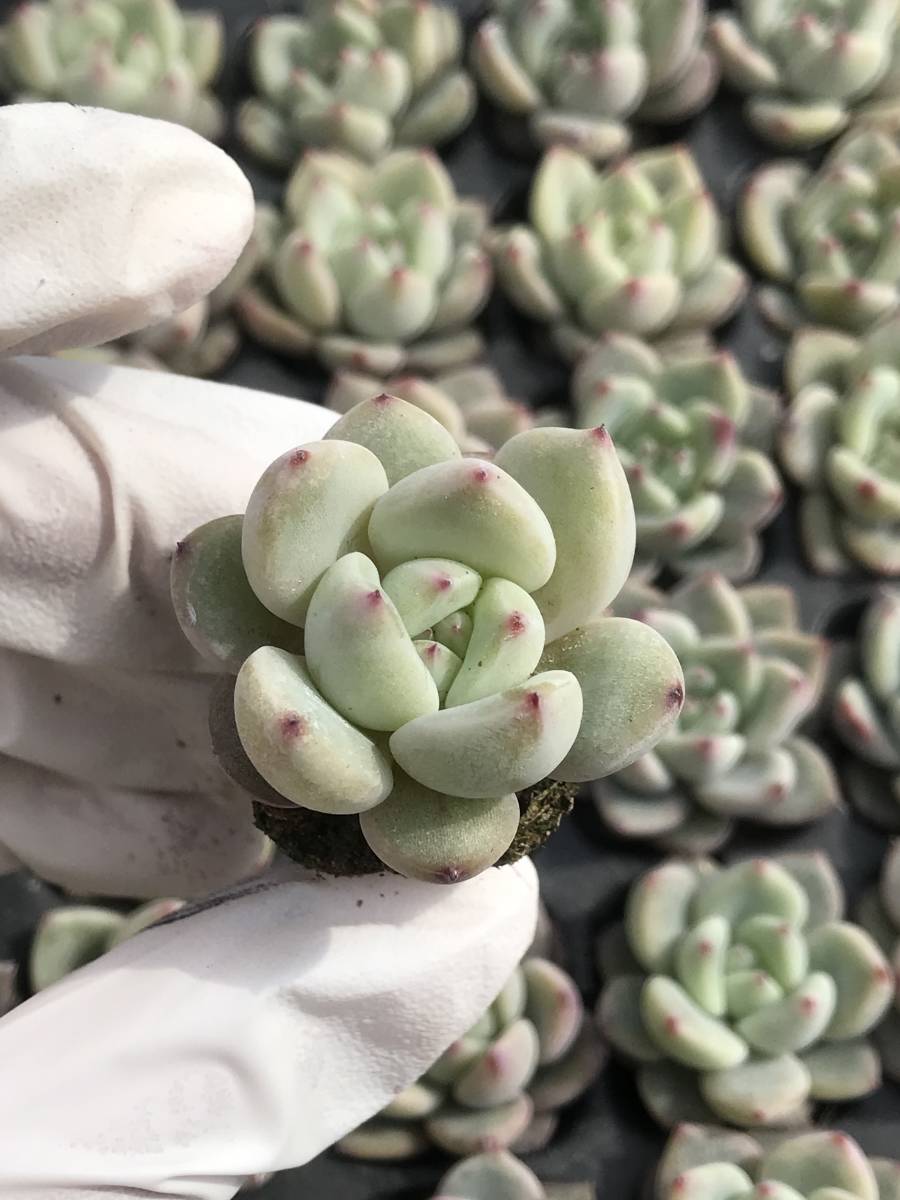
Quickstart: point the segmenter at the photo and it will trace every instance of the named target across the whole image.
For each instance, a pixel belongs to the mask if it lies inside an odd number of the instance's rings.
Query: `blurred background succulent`
[[[638,1090],[650,1114],[662,1125],[724,1122],[741,1127],[776,1127],[807,1123],[812,1101],[840,1102],[865,1097],[881,1084],[881,1061],[868,1035],[883,1017],[894,999],[894,972],[875,942],[862,928],[843,920],[844,898],[841,883],[824,854],[799,854],[749,860],[721,868],[708,860],[671,860],[640,876],[629,891],[624,921],[601,942],[600,965],[606,982],[598,1006],[599,1027],[617,1051],[636,1065]]]
[[[531,185],[528,224],[494,231],[491,238],[499,282],[514,305],[531,318],[549,324],[558,351],[574,361],[604,332],[619,331],[644,337],[705,331],[724,322],[734,311],[745,291],[744,271],[722,254],[719,216],[691,153],[678,145],[641,152],[604,171],[597,172],[583,155],[558,146],[544,156]]]
[[[178,122],[215,141],[224,133],[223,109],[210,90],[219,75],[224,55],[224,25],[220,14],[213,10],[182,11],[175,0],[28,0],[14,7],[0,31],[0,86],[17,100],[57,100],[79,105],[103,107]]]
[[[453,4],[418,0],[306,0],[302,16],[279,14],[262,17],[250,31],[249,70],[257,95],[245,101],[237,111],[237,131],[244,145],[267,165],[287,170],[308,147],[330,148],[372,162],[397,146],[438,146],[466,127],[475,110],[475,87],[461,64],[463,36],[459,16]]]
[[[676,589],[669,595],[637,583],[626,585],[612,607],[617,614],[644,620],[670,641],[680,660],[685,675],[686,697],[681,716],[653,749],[626,768],[593,785],[596,808],[607,825],[621,837],[653,840],[671,851],[706,854],[724,844],[739,819],[776,827],[790,827],[817,819],[836,807],[840,791],[828,759],[812,741],[795,733],[821,697],[827,661],[825,640],[800,630],[795,597],[788,587],[760,583],[736,590],[720,576],[705,576]]]
[[[831,140],[861,114],[873,114],[889,120],[900,111],[900,48],[897,4],[878,0],[739,0],[735,12],[717,14],[710,22],[710,40],[718,54],[724,79],[747,97],[744,114],[755,131],[767,141],[789,148],[808,148]]]
[[[441,1180],[433,1200],[596,1200],[596,1189],[589,1183],[549,1184],[545,1187],[534,1173],[523,1163],[508,1152],[500,1150],[472,1156],[454,1165]]]
[[[765,317],[780,329],[791,330],[808,322],[861,333],[897,308],[900,294],[900,150],[896,136],[872,128],[852,130],[840,140],[816,172],[798,160],[779,160],[758,170],[743,193],[737,218],[741,236],[751,261],[772,284],[757,288],[758,303]]]
[[[858,652],[836,685],[832,705],[832,721],[837,734],[852,754],[843,765],[846,791],[858,810],[877,825],[895,833],[900,833],[900,591],[882,587],[872,599],[863,615],[854,649]]]
[[[240,288],[234,307],[247,330],[262,343],[283,354],[298,357],[314,355],[328,368],[346,368],[383,378],[402,369],[431,372],[468,363],[483,351],[482,339],[470,325],[488,299],[492,283],[491,260],[481,246],[488,215],[482,203],[458,199],[448,172],[431,152],[398,150],[371,168],[339,154],[308,152],[292,176],[285,191],[283,214],[266,207],[259,209],[256,232],[260,272],[255,282]]]
[[[625,152],[631,142],[629,119],[662,123],[682,121],[704,108],[718,81],[717,61],[702,44],[706,21],[705,0],[528,0],[493,0],[492,11],[473,36],[472,65],[483,90],[502,111],[527,120],[530,138],[544,148],[561,142],[597,162]]]
[[[847,1134],[827,1129],[767,1135],[764,1144],[748,1134],[730,1130],[687,1125],[676,1130],[668,1142],[657,1171],[654,1192],[655,1200],[708,1200],[725,1195],[740,1200],[773,1195],[789,1200],[841,1195],[845,1200],[892,1200],[896,1197],[900,1163],[890,1158],[868,1158],[860,1146]]]
[[[634,550],[634,519],[628,486],[606,430],[531,429],[507,441],[492,461],[463,457],[451,432],[422,409],[385,393],[357,405],[337,421],[325,439],[287,452],[267,469],[251,495],[246,514],[213,520],[180,542],[171,569],[177,617],[195,649],[238,678],[216,711],[231,731],[232,760],[220,751],[223,766],[267,805],[328,818],[327,847],[334,820],[361,835],[370,857],[363,870],[391,869],[432,882],[456,882],[489,867],[509,852],[518,857],[551,833],[560,816],[521,832],[519,793],[549,778],[567,787],[617,770],[655,745],[681,709],[684,684],[678,660],[666,641],[645,623],[600,616],[628,575]],[[308,832],[287,850],[308,860],[314,838]]]
[[[749,384],[731,355],[713,350],[661,353],[625,334],[607,334],[579,362],[573,375],[572,396],[578,426],[605,425],[613,438],[630,485],[637,521],[637,572],[651,576],[664,567],[683,575],[716,569],[734,581],[749,578],[757,571],[762,555],[759,531],[775,517],[783,500],[782,484],[771,460],[775,425],[781,411],[777,397],[769,390]]]
[[[451,433],[463,453],[489,456],[513,436],[528,429],[566,423],[566,413],[561,409],[544,408],[536,410],[507,394],[502,379],[494,370],[482,363],[438,374],[431,379],[415,375],[388,378],[382,385],[389,392],[426,411]],[[326,398],[327,406],[341,414],[377,393],[382,386],[377,378],[341,370],[333,376]]]
[[[584,1013],[582,1000],[574,981],[558,965],[537,957],[526,957],[478,1023],[449,1048],[431,1069],[378,1116],[338,1143],[340,1152],[362,1159],[399,1159],[413,1157],[435,1146],[456,1157],[510,1149],[525,1154],[545,1147],[556,1132],[560,1110],[578,1098],[599,1074],[607,1055],[594,1024]]]
[[[857,910],[857,920],[876,940],[887,957],[891,960],[897,981],[895,1003],[875,1032],[874,1037],[882,1060],[884,1073],[894,1081],[900,1083],[900,840],[894,839],[886,852],[877,885],[864,894]]]
[[[784,371],[790,400],[779,435],[779,453],[785,473],[800,489],[800,536],[805,555],[813,570],[824,575],[843,575],[857,564],[873,574],[888,577],[900,576],[900,316],[892,316],[858,339],[824,328],[804,328],[791,340]]]
[[[87,905],[66,905],[47,911],[39,922],[32,941],[29,958],[29,978],[32,991],[38,992],[62,979],[73,971],[88,964],[129,938],[179,910],[184,905],[180,899],[158,899],[144,904],[127,913],[106,907]]]

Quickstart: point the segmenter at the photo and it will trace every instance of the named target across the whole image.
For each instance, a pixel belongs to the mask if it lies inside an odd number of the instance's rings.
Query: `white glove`
[[[0,1105],[0,1197],[229,1197],[246,1175],[302,1164],[377,1110],[418,1075],[476,1018],[500,988],[530,941],[537,909],[535,872],[527,862],[445,889],[385,875],[327,882],[292,870],[249,885],[140,935],[0,1021],[5,1100]],[[324,433],[331,414],[311,405],[221,385],[67,361],[19,358],[0,365],[0,847],[4,870],[20,865],[81,894],[197,896],[255,874],[268,862],[269,846],[252,826],[247,799],[224,777],[210,753],[205,714],[210,678],[186,646],[168,600],[168,560],[176,539],[211,517],[242,511],[258,474],[279,452]],[[0,296],[0,350],[37,352],[99,342],[163,318],[197,300],[227,272],[249,234],[253,200],[243,175],[221,152],[179,127],[63,105],[0,109],[0,183],[5,219],[0,230],[5,276]]]

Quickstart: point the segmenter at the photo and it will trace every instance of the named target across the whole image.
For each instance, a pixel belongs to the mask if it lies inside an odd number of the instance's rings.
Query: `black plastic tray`
[[[620,914],[625,890],[635,875],[659,860],[656,853],[613,842],[601,829],[589,801],[583,801],[555,838],[536,856],[544,899],[564,935],[569,967],[592,1005],[598,992],[592,945],[597,930]],[[587,1097],[567,1111],[553,1146],[527,1160],[546,1181],[594,1181],[602,1197],[634,1198],[666,1135],[643,1113],[629,1072],[613,1062]],[[354,1164],[327,1153],[301,1169],[280,1174],[257,1194],[264,1200],[333,1200],[424,1200],[449,1162],[437,1154],[410,1165]],[[861,601],[871,593],[875,582],[861,576],[840,580],[816,579],[803,566],[797,538],[793,499],[765,535],[765,556],[760,578],[795,586],[808,628],[844,636],[852,632]],[[656,142],[684,141],[692,148],[724,216],[730,216],[741,187],[754,167],[774,156],[743,124],[737,99],[722,90],[709,110],[689,125],[657,132]],[[844,810],[796,834],[745,830],[727,846],[727,858],[792,849],[820,848],[831,856],[844,881],[851,905],[876,876],[888,838]],[[510,392],[533,404],[566,402],[567,368],[539,350],[532,329],[497,295],[482,318],[491,362],[501,372]],[[525,194],[534,162],[508,153],[492,135],[489,114],[483,114],[443,155],[460,191],[485,198],[500,212],[513,212]],[[231,382],[320,402],[328,379],[314,365],[279,359],[249,342],[224,377]],[[896,1155],[900,1120],[900,1088],[888,1085],[866,1101],[831,1108],[819,1114],[820,1123],[845,1129],[873,1154]],[[751,298],[721,334],[721,344],[733,351],[752,380],[779,388],[784,343],[761,322]],[[33,924],[43,909],[59,902],[53,890],[19,875],[0,880],[0,956],[24,954]],[[221,91],[229,101],[246,92],[243,52],[248,28],[260,14],[286,7],[252,0],[219,0],[229,28],[229,59]],[[262,171],[233,144],[228,147],[246,169],[260,199],[277,200],[282,186],[279,178]],[[469,22],[477,16],[478,7],[466,1],[457,6]]]

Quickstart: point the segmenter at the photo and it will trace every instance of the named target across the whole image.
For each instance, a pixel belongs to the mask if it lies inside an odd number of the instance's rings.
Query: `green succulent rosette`
[[[769,1135],[763,1144],[751,1135],[721,1128],[686,1125],[676,1130],[668,1141],[657,1170],[654,1191],[655,1200],[712,1200],[726,1196],[742,1200],[809,1200],[840,1196],[848,1200],[895,1200],[900,1192],[900,1163],[890,1158],[869,1158],[859,1145],[845,1133],[827,1129]]]
[[[662,353],[628,335],[607,334],[579,362],[573,375],[572,400],[578,426],[605,425],[614,439],[630,485],[637,518],[637,571],[646,577],[666,568],[678,574],[718,571],[735,581],[750,578],[757,571],[762,554],[759,532],[775,517],[782,503],[784,489],[770,457],[780,407],[775,393],[748,383],[732,356],[712,350]]]
[[[607,1055],[590,1017],[586,1016],[576,984],[560,966],[539,957],[526,957],[476,1025],[450,1046],[424,1077],[401,1094],[381,1113],[339,1142],[336,1149],[353,1158],[389,1160],[412,1158],[435,1147],[457,1157],[509,1150],[526,1153],[545,1147],[557,1129],[560,1110],[578,1098],[600,1073]],[[512,1171],[507,1158],[503,1159],[504,1172]]]
[[[789,148],[806,149],[829,141],[862,116],[894,121],[900,108],[900,37],[897,5],[879,0],[739,0],[733,12],[718,14],[710,20],[710,40],[718,55],[724,80],[746,96],[745,115],[752,128],[767,141]]]
[[[268,467],[253,491],[245,514],[218,518],[183,539],[172,561],[174,607],[187,637],[199,652],[236,676],[214,698],[214,741],[225,770],[261,799],[266,831],[320,817],[320,825],[281,845],[308,863],[317,838],[329,848],[350,837],[357,872],[383,868],[435,882],[455,882],[533,848],[559,821],[524,815],[517,795],[551,779],[560,789],[607,774],[639,756],[660,738],[681,708],[684,684],[677,658],[662,636],[640,622],[600,615],[628,576],[634,548],[634,518],[627,483],[606,430],[532,429],[507,441],[492,461],[464,457],[450,432],[424,410],[384,393],[349,410],[323,439],[289,451]]]
[[[896,310],[900,297],[900,151],[896,136],[870,127],[846,133],[816,171],[799,160],[776,161],[755,172],[741,198],[738,223],[742,241],[753,264],[770,283],[757,289],[758,302],[766,318],[780,329],[789,331],[808,323],[861,333]]]
[[[671,860],[639,877],[629,892],[623,924],[613,928],[600,945],[600,968],[606,982],[597,1007],[600,1027],[615,1049],[635,1066],[639,1093],[650,1114],[662,1125],[723,1122],[740,1127],[778,1127],[807,1123],[812,1102],[843,1102],[867,1096],[880,1085],[882,1063],[869,1035],[893,1003],[894,978],[888,961],[867,931],[843,919],[844,897],[840,882],[825,855],[812,853],[760,858],[722,867],[707,860]]]
[[[0,84],[17,100],[44,100],[106,108],[171,121],[188,127],[216,141],[224,131],[224,111],[210,89],[218,77],[224,59],[224,26],[221,16],[213,11],[183,11],[174,0],[29,0],[15,7],[0,30]]]
[[[382,379],[401,370],[434,372],[464,365],[482,354],[483,341],[471,325],[489,297],[492,285],[491,259],[482,246],[488,215],[482,203],[458,199],[448,172],[430,151],[396,151],[371,167],[336,153],[308,152],[288,182],[281,212],[265,205],[258,209],[250,276],[237,291],[234,308],[247,331],[266,346],[292,357],[316,357],[327,369],[348,369]]]
[[[41,918],[35,930],[30,949],[28,967],[30,985],[33,992],[38,992],[57,982],[75,970],[93,961],[134,935],[177,912],[183,905],[183,901],[174,899],[157,899],[141,905],[127,914],[104,906],[79,904],[68,905],[49,910]]]
[[[392,376],[381,384],[377,378],[350,371],[339,371],[333,376],[326,398],[326,406],[341,414],[378,392],[380,387],[428,413],[449,431],[463,452],[489,457],[514,435],[533,428],[565,424],[566,416],[563,410],[548,408],[536,410],[507,394],[500,376],[485,364],[474,365],[440,373],[430,379],[419,375]]]
[[[416,0],[313,0],[303,5],[303,15],[275,14],[260,19],[250,31],[249,70],[257,94],[240,105],[237,116],[237,133],[246,147],[268,165],[287,170],[307,148],[328,148],[372,162],[399,146],[437,146],[464,129],[475,110],[475,87],[461,64],[463,40],[460,18],[452,4]]]
[[[725,843],[740,820],[786,829],[816,820],[833,810],[841,800],[839,786],[828,759],[812,741],[796,732],[802,721],[814,710],[822,693],[828,654],[825,640],[801,631],[794,594],[785,586],[760,584],[735,589],[722,576],[708,575],[676,588],[669,595],[642,584],[627,584],[612,606],[616,614],[643,620],[667,639],[679,658],[685,676],[686,700],[679,717],[651,751],[593,786],[596,807],[605,824],[623,838],[653,841],[667,849],[687,853],[708,853]]]
[[[877,883],[863,895],[857,910],[857,920],[868,931],[891,961],[897,982],[894,1006],[875,1032],[875,1038],[882,1060],[884,1073],[895,1082],[900,1082],[900,840],[894,838],[886,851]]]
[[[685,120],[704,107],[718,82],[717,61],[703,45],[706,17],[704,0],[606,0],[600,4],[584,0],[494,0],[491,12],[473,36],[472,67],[485,94],[502,111],[525,120],[533,143],[545,148],[561,142],[597,162],[612,158],[627,150],[631,140],[630,120],[664,123]]]
[[[790,345],[786,361],[786,379],[790,399],[779,434],[779,454],[786,476],[801,489],[799,511],[801,543],[810,566],[821,575],[843,575],[857,567],[888,579],[900,575],[900,317],[894,315],[858,339],[828,329],[809,328],[799,331]]]
[[[536,1175],[522,1162],[507,1151],[500,1150],[474,1155],[454,1165],[441,1180],[433,1200],[596,1200],[596,1189],[589,1183],[543,1185]]]
[[[496,230],[491,237],[498,280],[507,297],[527,316],[548,325],[557,348],[567,359],[577,359],[603,334],[614,330],[642,337],[703,332],[721,324],[734,312],[745,292],[744,271],[722,253],[720,219],[692,155],[685,147],[666,147],[637,153],[613,167],[598,172],[584,156],[558,145],[545,155],[533,180],[528,207],[529,223]]]

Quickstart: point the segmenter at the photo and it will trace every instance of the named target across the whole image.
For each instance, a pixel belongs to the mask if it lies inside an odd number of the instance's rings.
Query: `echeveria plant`
[[[890,845],[884,857],[877,885],[868,891],[861,900],[857,914],[860,924],[868,930],[892,963],[897,981],[895,1004],[875,1032],[875,1039],[881,1056],[885,1074],[900,1083],[900,840],[895,839]]]
[[[888,118],[896,115],[900,101],[900,41],[898,37],[898,9],[892,0],[886,3],[863,0],[740,0],[734,13],[717,14],[710,22],[710,40],[718,53],[724,78],[748,97],[744,110],[751,125],[764,139],[785,147],[807,148],[830,140],[862,113]]]
[[[32,941],[29,958],[29,977],[32,990],[38,992],[98,958],[117,945],[180,909],[184,902],[174,899],[160,899],[146,903],[126,914],[110,908],[90,905],[69,905],[50,910],[39,921]]]
[[[463,1160],[450,1169],[441,1180],[433,1200],[596,1200],[596,1192],[593,1186],[587,1183],[543,1185],[536,1175],[522,1162],[506,1151],[500,1150],[476,1155]]]
[[[392,377],[383,382],[385,390],[426,411],[448,430],[464,453],[490,456],[512,437],[531,428],[563,424],[566,416],[562,411],[551,409],[536,410],[508,395],[498,374],[488,366],[478,364],[439,374],[431,379],[414,375]],[[374,377],[342,370],[334,375],[326,399],[327,406],[339,413],[344,413],[361,401],[377,393],[381,385]]]
[[[687,697],[679,718],[653,749],[624,769],[593,785],[597,809],[608,826],[625,838],[653,839],[669,849],[687,853],[709,852],[723,844],[740,819],[775,827],[796,826],[821,817],[839,804],[839,788],[828,759],[812,741],[795,732],[821,696],[828,654],[825,640],[801,631],[794,594],[780,585],[752,585],[736,590],[720,576],[706,576],[675,589],[670,595],[639,584],[627,584],[613,605],[615,613],[646,621],[669,641],[682,663]]]
[[[815,328],[801,330],[790,345],[785,365],[790,401],[779,436],[780,454],[785,472],[802,491],[800,502],[800,535],[806,557],[816,573],[842,575],[857,565],[885,578],[900,575],[900,317],[893,316],[858,339],[831,330]]]
[[[763,1145],[750,1135],[725,1129],[686,1125],[675,1131],[667,1144],[656,1174],[654,1200],[719,1200],[723,1197],[745,1200],[770,1197],[780,1200],[824,1200],[828,1197],[845,1200],[896,1200],[900,1178],[900,1162],[884,1158],[868,1158],[859,1145],[845,1133],[824,1129],[769,1135]]]
[[[173,596],[179,619],[194,647],[237,675],[233,698],[219,704],[218,719],[237,727],[225,765],[269,804],[288,808],[287,823],[320,813],[370,847],[367,871],[384,864],[410,876],[449,883],[469,877],[505,856],[521,825],[518,793],[549,778],[568,786],[618,770],[655,744],[681,710],[684,680],[676,656],[662,637],[641,622],[599,616],[626,580],[634,551],[634,517],[626,480],[606,430],[534,429],[508,440],[492,461],[463,457],[452,435],[426,411],[383,393],[345,413],[324,439],[289,451],[268,467],[251,495],[246,514],[219,518],[185,538],[173,559]],[[292,850],[309,859],[311,838],[300,837]],[[286,819],[268,808],[266,829]]]
[[[614,439],[629,482],[637,520],[637,570],[646,576],[666,567],[681,575],[716,570],[735,581],[754,575],[761,558],[759,531],[774,518],[782,503],[783,489],[770,457],[779,402],[772,392],[749,383],[730,354],[709,350],[661,354],[637,339],[621,334],[607,334],[577,363],[571,392],[578,426],[605,424]]]
[[[636,1065],[639,1093],[652,1116],[665,1127],[685,1121],[767,1127],[806,1123],[811,1101],[839,1102],[863,1097],[880,1086],[881,1060],[868,1036],[885,1014],[895,993],[892,968],[869,933],[843,919],[844,898],[840,882],[824,855],[802,854],[748,860],[723,868],[707,860],[671,860],[641,876],[630,889],[624,922],[601,947],[601,968],[606,979],[597,1010],[601,1028],[617,1050]]]
[[[346,367],[383,378],[401,369],[434,371],[460,365],[479,355],[483,343],[470,324],[486,302],[492,286],[491,263],[481,244],[488,217],[483,204],[458,199],[448,172],[431,152],[398,150],[371,168],[337,153],[308,152],[285,188],[283,213],[263,207],[257,219],[258,281],[239,290],[235,308],[248,331],[278,352],[299,357],[314,355],[330,368]]]
[[[514,304],[528,316],[549,324],[558,349],[570,358],[579,357],[602,332],[617,331],[643,336],[701,331],[719,325],[734,311],[745,291],[744,272],[722,253],[719,215],[690,152],[685,147],[664,147],[636,154],[599,173],[583,155],[557,145],[544,156],[531,187],[527,224],[499,230],[492,237],[498,280]]]
[[[331,148],[372,162],[397,146],[427,146],[440,144],[461,130],[469,122],[475,107],[475,87],[461,66],[462,34],[460,19],[452,4],[413,0],[313,0],[304,4],[304,16],[283,14],[266,16],[257,22],[250,33],[249,67],[258,96],[245,101],[237,113],[238,133],[245,145],[266,163],[283,169],[292,166],[302,151],[310,147]]]
[[[531,138],[542,147],[563,143],[594,160],[604,160],[625,152],[631,140],[629,121],[673,122],[685,119],[704,107],[717,83],[716,59],[702,46],[706,19],[704,0],[606,0],[601,4],[577,0],[494,0],[492,13],[476,31],[472,51],[473,68],[484,91],[501,110],[526,120]]]
[[[877,824],[895,833],[900,832],[900,591],[883,588],[871,602],[863,615],[858,635],[858,673],[846,673],[836,686],[832,706],[832,720],[837,733],[853,756],[844,766],[846,788],[856,807]]]
[[[816,172],[798,160],[779,160],[758,170],[743,193],[737,224],[750,259],[771,284],[760,288],[757,295],[763,313],[774,325],[790,330],[808,322],[860,333],[896,309],[900,296],[900,152],[896,136],[873,129],[852,130],[840,140]]]
[[[172,121],[187,126],[206,137],[217,139],[224,130],[223,108],[209,89],[219,75],[224,53],[224,28],[221,16],[213,11],[182,11],[175,0],[28,0],[14,8],[0,32],[0,78],[17,100],[52,100],[111,109]]]
[[[574,982],[558,965],[537,957],[526,957],[476,1025],[451,1046],[421,1079],[401,1094],[378,1116],[338,1143],[338,1149],[352,1157],[370,1159],[400,1159],[413,1157],[435,1146],[456,1157],[494,1150],[534,1151],[548,1144],[557,1127],[559,1111],[583,1093],[601,1070],[607,1056],[594,1025],[584,1013],[581,997]]]

